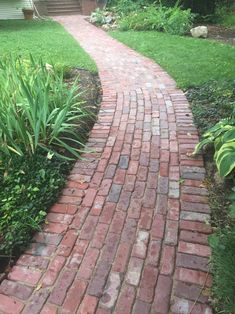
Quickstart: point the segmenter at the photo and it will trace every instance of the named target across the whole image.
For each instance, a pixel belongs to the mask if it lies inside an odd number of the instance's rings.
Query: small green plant
[[[37,61],[31,56],[29,60],[24,60],[19,57],[15,58],[11,56],[0,59],[0,98],[1,102],[0,111],[0,150],[1,154],[9,155],[16,154],[20,156],[27,155],[33,155],[39,148],[48,152],[50,151],[57,155],[66,158],[66,152],[75,157],[79,157],[79,151],[78,146],[82,147],[82,139],[81,134],[78,130],[82,125],[86,117],[93,118],[88,109],[84,109],[79,95],[77,81],[71,87],[63,82],[63,73],[57,73],[53,66],[47,67],[41,60]]]
[[[60,191],[64,184],[66,176],[70,168],[68,162],[54,156],[47,158],[44,153],[41,151],[31,157],[21,157],[17,155],[13,155],[11,159],[7,157],[3,158],[1,162],[0,173],[0,182],[1,186],[0,195],[0,255],[12,255],[17,254],[28,245],[33,232],[40,230],[40,224],[44,221],[47,210],[56,200]]]
[[[96,24],[98,25],[102,25],[106,23],[106,20],[105,11],[100,9],[101,8],[97,8],[94,12],[93,11],[90,17],[90,20],[91,22]]]
[[[176,6],[172,8],[164,7],[161,5],[158,6],[152,5],[147,7],[140,11],[130,13],[130,14],[120,19],[119,24],[119,28],[124,31],[129,30],[138,30],[136,31],[150,30],[163,31],[171,34],[178,35],[182,35],[186,33],[190,30],[194,16],[190,10],[183,10]]]

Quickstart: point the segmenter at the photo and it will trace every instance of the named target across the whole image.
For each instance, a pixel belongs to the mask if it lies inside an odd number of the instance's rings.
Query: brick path
[[[209,287],[212,279],[207,274],[210,250],[207,244],[207,235],[211,229],[203,222],[209,219],[208,194],[202,183],[205,172],[202,159],[191,159],[187,154],[198,141],[197,131],[192,122],[192,115],[183,92],[176,88],[174,81],[156,64],[114,40],[101,30],[97,29],[77,16],[57,18],[81,44],[97,63],[103,88],[103,99],[98,120],[91,133],[88,145],[94,152],[83,155],[87,160],[77,161],[59,201],[52,207],[42,232],[37,234],[31,247],[20,258],[8,277],[0,286],[0,313],[49,314],[55,313],[140,314],[156,314],[180,313],[208,314],[212,313],[207,305],[207,297],[204,292],[200,294],[202,286]],[[190,312],[195,300],[198,301]]]

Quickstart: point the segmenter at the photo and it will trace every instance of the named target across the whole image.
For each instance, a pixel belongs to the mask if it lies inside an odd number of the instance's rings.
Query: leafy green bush
[[[40,225],[45,218],[47,209],[55,202],[61,189],[64,184],[66,175],[69,170],[69,165],[67,161],[63,161],[55,156],[51,159],[47,158],[43,154],[39,153],[31,157],[20,157],[14,154],[10,162],[8,157],[2,160],[0,171],[0,183],[1,187],[0,192],[0,255],[11,255],[17,253],[21,250],[28,244],[33,232],[40,229]]]
[[[131,29],[140,31],[143,30],[152,30],[163,31],[172,34],[178,35],[182,35],[188,32],[192,26],[193,16],[190,10],[182,10],[178,7],[169,8],[161,6],[149,6],[144,9],[140,11],[135,12],[123,17],[119,22],[119,26],[121,30],[129,30]]]
[[[0,98],[1,102],[0,111],[0,153],[9,155],[16,154],[21,156],[25,155],[34,155],[38,148],[52,152],[65,158],[65,152],[69,152],[72,156],[79,157],[78,145],[82,145],[81,140],[81,136],[77,129],[82,126],[85,117],[90,117],[91,113],[83,107],[79,96],[77,81],[71,87],[63,82],[63,73],[57,73],[53,66],[45,66],[42,61],[35,61],[31,55],[30,60],[23,60],[19,57],[15,58],[11,57],[2,58],[0,62]]]

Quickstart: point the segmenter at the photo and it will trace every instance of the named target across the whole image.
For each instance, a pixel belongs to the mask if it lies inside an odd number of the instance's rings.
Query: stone
[[[199,37],[206,38],[207,38],[208,34],[208,30],[207,26],[200,26],[193,28],[190,30],[192,37],[197,38],[201,38]]]

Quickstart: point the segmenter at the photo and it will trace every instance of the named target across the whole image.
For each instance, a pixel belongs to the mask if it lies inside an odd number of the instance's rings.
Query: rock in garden
[[[203,37],[203,38],[207,38],[208,34],[208,28],[205,26],[197,26],[199,27],[192,28],[190,31],[192,36],[196,38]]]

